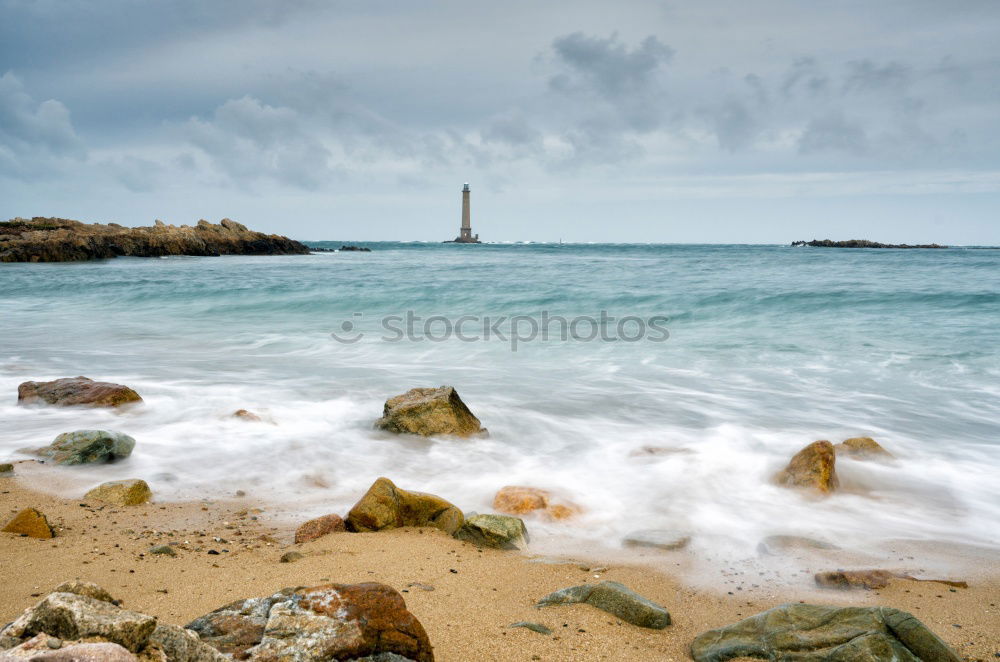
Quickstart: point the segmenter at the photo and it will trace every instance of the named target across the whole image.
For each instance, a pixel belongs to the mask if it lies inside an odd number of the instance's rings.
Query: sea
[[[902,542],[959,544],[1000,559],[1000,251],[957,248],[933,250],[861,250],[759,245],[517,244],[364,243],[372,252],[317,252],[305,256],[124,258],[81,263],[0,264],[0,459],[23,459],[64,431],[97,428],[124,432],[137,440],[132,457],[110,465],[60,468],[65,480],[40,482],[36,487],[78,498],[89,486],[111,479],[144,477],[160,501],[229,499],[238,491],[304,518],[349,509],[378,476],[390,477],[399,487],[441,495],[468,512],[490,512],[496,490],[507,485],[539,486],[580,509],[569,521],[528,520],[539,550],[557,540],[613,550],[635,530],[667,529],[691,535],[690,552],[725,562],[756,556],[761,539],[771,535],[804,535],[883,560]],[[474,439],[401,437],[373,429],[387,399],[415,387],[453,386],[490,433]],[[885,463],[838,459],[841,490],[824,499],[776,486],[769,480],[799,449],[816,440],[840,441],[855,436],[872,436],[897,458]],[[18,383],[79,375],[130,385],[145,402],[126,411],[16,406]],[[255,424],[231,416],[243,408],[265,419]],[[336,249],[340,242],[311,242],[312,246]]]

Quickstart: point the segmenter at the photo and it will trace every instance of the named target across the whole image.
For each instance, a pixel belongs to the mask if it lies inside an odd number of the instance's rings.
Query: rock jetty
[[[309,254],[309,247],[281,235],[270,235],[253,231],[230,219],[224,219],[217,225],[201,219],[195,226],[173,226],[157,220],[153,226],[128,228],[115,223],[103,224],[88,224],[68,219],[36,217],[30,219],[16,218],[0,224],[0,262],[56,262],[104,259],[121,256],[144,257],[157,257],[175,255],[208,256],[231,255],[272,255]]]
[[[814,240],[808,241],[792,241],[792,246],[830,247],[837,248],[858,248],[899,249],[938,249],[949,248],[949,246],[936,244],[923,244],[919,245],[899,244],[886,244],[867,240],[855,239],[843,241],[834,241],[829,239],[819,240]]]

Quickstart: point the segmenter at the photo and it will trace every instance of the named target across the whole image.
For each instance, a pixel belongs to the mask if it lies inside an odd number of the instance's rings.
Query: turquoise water
[[[950,540],[1000,549],[1000,355],[1000,250],[855,251],[767,246],[622,245],[460,245],[376,243],[371,253],[322,253],[309,256],[135,259],[73,264],[0,264],[0,435],[0,457],[22,457],[16,449],[44,444],[68,429],[103,427],[129,433],[139,442],[129,461],[97,469],[66,470],[73,491],[109,477],[147,477],[159,498],[220,497],[239,489],[294,505],[304,515],[347,509],[377,476],[386,475],[404,487],[441,494],[467,510],[488,511],[495,490],[506,484],[537,485],[563,493],[586,511],[577,522],[532,524],[535,530],[608,543],[637,528],[676,528],[695,533],[693,545],[751,555],[760,537],[771,533],[813,534],[868,553],[887,540]],[[510,339],[387,342],[381,319],[409,311],[419,316],[560,316],[666,317],[667,340],[587,341],[588,325],[578,324],[576,338],[522,341],[513,352]],[[492,434],[483,440],[402,440],[371,430],[386,398],[416,386],[453,385]],[[840,439],[870,434],[901,459],[890,466],[842,460],[837,465],[845,490],[820,503],[769,485],[766,479],[800,448],[815,439]],[[147,403],[126,413],[15,407],[17,383],[79,374],[132,385]],[[261,413],[274,424],[250,425],[227,416],[240,407]],[[634,455],[644,445],[680,450],[654,457]],[[353,344],[335,341],[330,332],[362,338]],[[437,320],[431,334],[442,335],[445,322]]]

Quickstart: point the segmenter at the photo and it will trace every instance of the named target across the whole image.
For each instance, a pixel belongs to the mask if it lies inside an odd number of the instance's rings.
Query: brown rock
[[[825,588],[846,589],[862,589],[869,590],[885,588],[896,575],[890,571],[882,570],[858,570],[856,571],[832,571],[816,573],[815,580],[817,586]]]
[[[262,418],[258,415],[245,409],[240,409],[233,413],[232,416],[249,422],[261,422]]]
[[[460,398],[454,388],[443,386],[439,388],[415,388],[401,395],[396,396],[386,401],[382,418],[375,422],[376,427],[390,432],[412,434],[424,436],[441,435],[452,435],[460,437],[468,437],[486,432],[479,421]]]
[[[858,437],[848,439],[839,444],[834,447],[837,454],[860,460],[878,459],[885,460],[894,459],[893,455],[887,451],[873,439],[869,437]]]
[[[401,595],[390,587],[375,583],[363,583],[354,585],[330,584],[307,589],[298,593],[298,601],[276,604],[271,610],[261,643],[251,651],[251,660],[263,662],[282,662],[286,660],[346,660],[384,653],[392,653],[417,662],[433,662],[433,652],[427,635],[419,621],[408,611]],[[289,637],[288,632],[294,632],[295,636]]]
[[[346,519],[347,530],[358,532],[375,531],[407,526],[439,528],[451,535],[464,523],[464,516],[459,508],[438,496],[417,492],[412,492],[398,488],[388,478],[380,477],[362,498],[350,511]]]
[[[295,543],[299,544],[311,541],[331,533],[346,531],[346,527],[343,519],[338,514],[329,514],[307,521],[298,527],[295,533]]]
[[[85,494],[85,499],[97,500],[116,505],[125,506],[141,505],[150,501],[153,495],[147,483],[140,479],[123,480],[106,482],[92,489]]]
[[[828,494],[836,489],[840,485],[835,470],[835,452],[832,444],[826,440],[814,442],[801,450],[793,457],[787,467],[775,475],[773,480],[778,485],[787,487],[811,489],[823,494]]]
[[[34,538],[43,539],[50,539],[55,535],[44,514],[33,508],[26,508],[18,513],[16,516],[5,525],[2,531],[12,533],[24,535]]]
[[[258,662],[349,660],[383,655],[387,660],[393,655],[418,662],[433,662],[433,652],[425,631],[417,619],[408,611],[401,595],[389,586],[373,583],[351,585],[331,584],[309,588],[287,588],[267,598],[254,598],[235,602],[198,619],[186,626],[199,634],[202,640],[236,659],[247,659]]]
[[[132,389],[122,385],[104,382],[96,382],[86,377],[64,378],[48,382],[23,382],[18,389],[18,404],[42,403],[61,406],[70,406],[81,405],[95,407],[115,407],[135,402],[141,402],[142,398]]]
[[[525,486],[505,486],[498,491],[494,498],[493,507],[497,511],[509,514],[521,515],[539,511],[554,520],[563,520],[574,516],[580,512],[580,508],[573,504],[565,502],[554,502],[552,493],[543,489]]]

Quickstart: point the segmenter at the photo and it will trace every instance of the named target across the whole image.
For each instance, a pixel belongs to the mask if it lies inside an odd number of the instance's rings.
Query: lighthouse
[[[470,188],[468,183],[465,183],[462,190],[462,215],[461,219],[460,234],[452,243],[480,243],[477,235],[472,235],[471,222],[470,199]]]

